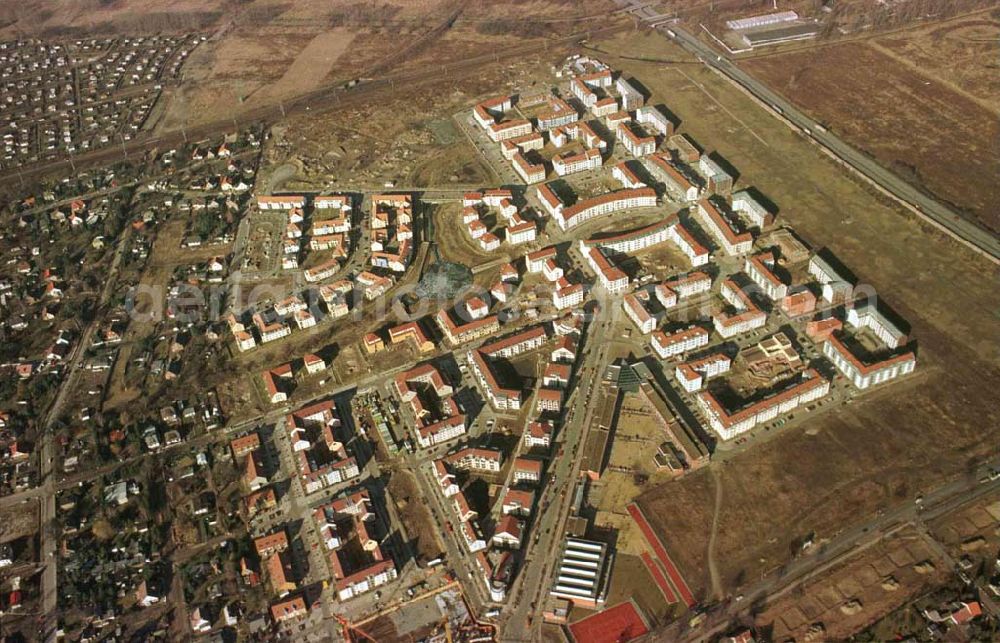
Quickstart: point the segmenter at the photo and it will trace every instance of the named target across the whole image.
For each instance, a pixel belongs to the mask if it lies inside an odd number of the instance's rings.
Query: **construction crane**
[[[354,626],[346,619],[339,615],[333,615],[339,624],[340,624],[343,638],[348,643],[354,643],[355,639],[351,633],[354,632],[360,635],[360,638],[365,639],[374,643],[378,643],[377,641],[362,630]]]

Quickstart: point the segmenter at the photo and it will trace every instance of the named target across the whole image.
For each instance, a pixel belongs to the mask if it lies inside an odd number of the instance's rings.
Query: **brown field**
[[[388,490],[392,498],[396,502],[401,521],[405,524],[408,536],[416,554],[426,560],[431,560],[437,557],[445,550],[440,541],[430,512],[427,505],[421,498],[416,482],[412,474],[406,471],[396,471],[390,478]]]
[[[993,492],[965,507],[930,523],[928,527],[934,536],[956,560],[968,555],[973,561],[984,559],[988,565],[995,558],[1000,542],[1000,532],[997,527],[1000,522],[1000,492]]]
[[[708,150],[716,149],[740,171],[742,185],[754,185],[781,207],[778,221],[793,226],[803,239],[815,246],[826,245],[863,280],[878,288],[886,302],[911,324],[918,351],[918,371],[908,381],[892,383],[865,395],[851,405],[811,417],[807,431],[789,431],[712,467],[724,490],[714,555],[724,587],[731,589],[787,560],[792,540],[813,531],[822,537],[882,506],[908,500],[919,490],[964,474],[974,462],[994,452],[1000,419],[991,394],[1000,375],[995,337],[996,312],[1000,307],[994,269],[985,261],[892,206],[843,173],[833,163],[719,77],[696,66],[671,66],[618,59],[604,52],[608,61],[636,77],[684,121],[681,128]],[[648,517],[656,518],[667,547],[694,589],[706,586],[715,492],[710,471],[703,470],[645,493],[639,500]],[[683,59],[683,53],[656,35],[630,35],[631,43],[615,40],[598,44],[602,52],[622,51],[631,56]]]
[[[605,605],[616,605],[631,598],[635,601],[641,612],[654,624],[665,623],[678,608],[678,604],[668,605],[654,580],[639,556],[619,553],[615,558],[611,581]],[[576,621],[593,614],[592,611],[576,609],[572,612],[571,620]]]
[[[28,0],[0,8],[0,34],[7,39],[36,35],[53,37],[201,31],[211,37],[196,48],[182,70],[182,84],[168,92],[170,99],[157,126],[165,129],[231,117],[243,110],[277,103],[322,85],[384,74],[388,70],[421,67],[480,54],[513,41],[538,40],[563,34],[562,29],[581,30],[600,23],[613,6],[607,0],[513,0],[500,5],[482,0],[386,0],[366,4],[351,0],[252,0],[236,3],[225,0],[187,0],[165,3],[154,0],[68,0],[58,3]],[[444,31],[435,31],[457,12],[457,18]],[[517,17],[512,19],[510,4],[516,5]]]
[[[1000,83],[988,64],[1000,22],[980,17],[950,23],[945,27],[908,32],[866,42],[850,42],[780,55],[766,56],[742,62],[744,68],[776,89],[844,139],[868,153],[902,177],[965,212],[977,222],[995,231],[1000,230],[1000,194],[993,179],[1000,173],[1000,157],[995,152],[995,142],[1000,134]]]
[[[828,640],[842,639],[874,622],[943,579],[947,573],[945,564],[913,529],[897,534],[874,545],[863,553],[811,580],[768,605],[756,618],[755,626],[769,633],[768,640],[801,640],[813,624],[822,623],[825,631],[824,638]],[[935,570],[921,575],[914,568],[925,561],[931,561]],[[841,608],[853,601],[860,603],[857,613],[847,614]],[[894,590],[882,585],[890,576],[898,585]]]

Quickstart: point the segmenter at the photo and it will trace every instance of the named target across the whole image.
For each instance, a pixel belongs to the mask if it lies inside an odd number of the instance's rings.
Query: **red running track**
[[[676,595],[663,574],[660,568],[652,557],[648,552],[644,551],[641,556],[643,561],[653,577],[655,582],[659,586],[667,601],[667,603],[672,604],[678,600]]]
[[[690,608],[696,604],[693,594],[667,553],[660,540],[655,534],[639,509],[634,503],[626,508],[638,526],[653,549],[685,604]]]

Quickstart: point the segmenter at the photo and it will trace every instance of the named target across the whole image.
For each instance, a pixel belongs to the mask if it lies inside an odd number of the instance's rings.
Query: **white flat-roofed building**
[[[616,89],[620,97],[623,111],[633,111],[643,106],[644,102],[644,97],[636,88],[623,77],[619,77],[615,83]]]
[[[773,222],[774,218],[772,214],[762,205],[746,190],[740,190],[732,195],[732,210],[744,217],[753,225],[759,228],[763,228]]]
[[[658,356],[663,359],[682,354],[688,351],[697,349],[708,345],[710,333],[702,327],[694,326],[667,334],[662,331],[657,331],[652,334],[651,345]]]
[[[641,124],[650,126],[657,131],[657,133],[665,137],[672,136],[674,129],[674,124],[663,112],[656,107],[651,105],[647,105],[636,109],[636,121]]]
[[[808,272],[821,286],[823,299],[828,302],[838,301],[850,296],[853,286],[852,282],[844,276],[832,265],[816,253],[810,260],[808,267]]]
[[[821,376],[813,368],[803,372],[800,380],[782,390],[737,411],[729,412],[722,406],[711,392],[705,390],[697,395],[699,405],[707,418],[712,429],[724,440],[732,439],[752,429],[759,424],[769,421],[802,405],[827,395],[830,389],[830,381]]]
[[[775,260],[774,256],[770,251],[749,257],[744,261],[744,271],[756,285],[760,287],[770,300],[775,301],[782,299],[787,295],[788,287],[773,271]]]
[[[846,322],[856,328],[868,328],[885,344],[890,348],[894,349],[903,345],[907,341],[907,336],[877,308],[876,304],[869,301],[847,308]]]
[[[698,169],[706,181],[708,190],[712,193],[722,195],[727,195],[731,193],[733,184],[733,178],[727,173],[714,161],[708,155],[702,155],[698,161]]]
[[[566,538],[558,564],[555,583],[550,592],[551,596],[568,600],[576,604],[592,608],[602,605],[605,601],[609,556],[607,544],[581,539],[570,536]]]
[[[910,373],[915,369],[916,361],[915,356],[911,351],[881,360],[872,364],[865,364],[856,356],[835,336],[831,335],[823,345],[822,350],[824,355],[830,359],[838,369],[856,388],[865,389]]]
[[[794,11],[783,11],[740,19],[728,20],[726,23],[727,28],[734,30],[744,30],[762,27],[794,21],[798,19],[798,14]]]
[[[679,222],[670,228],[669,232],[670,238],[689,259],[694,267],[704,265],[708,263],[710,258],[710,252],[700,243],[695,238],[683,223]]]
[[[753,237],[749,232],[737,232],[725,216],[707,199],[703,199],[697,203],[697,212],[701,222],[724,251],[730,255],[739,255],[747,253],[752,249]]]

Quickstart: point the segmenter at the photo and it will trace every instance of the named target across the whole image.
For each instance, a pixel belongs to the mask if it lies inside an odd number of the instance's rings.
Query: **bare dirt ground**
[[[822,623],[824,640],[840,640],[862,629],[942,580],[947,573],[945,564],[914,530],[908,530],[897,534],[873,546],[863,553],[809,581],[772,603],[756,617],[755,626],[762,632],[768,632],[768,640],[804,640],[807,630]]]
[[[1000,419],[991,394],[1000,376],[995,331],[1000,295],[995,288],[995,270],[986,262],[872,194],[725,81],[695,65],[668,65],[617,58],[606,52],[618,51],[628,56],[683,60],[683,53],[658,36],[629,34],[629,39],[597,43],[600,57],[640,79],[653,93],[653,102],[663,102],[684,121],[680,127],[708,150],[715,149],[741,172],[740,185],[754,185],[781,208],[777,217],[815,247],[825,245],[910,323],[918,348],[918,368],[913,378],[872,391],[851,405],[810,418],[808,433],[796,428],[713,466],[726,491],[725,509],[719,519],[715,551],[723,584],[728,591],[787,560],[793,540],[813,531],[822,536],[885,505],[912,498],[918,490],[964,474],[976,460],[994,452]],[[708,586],[706,550],[713,519],[714,489],[707,471],[700,471],[642,494],[639,501],[647,516],[656,520],[666,545],[693,588]]]
[[[1000,23],[986,13],[949,22],[938,28],[924,27],[865,42],[852,42],[743,61],[743,67],[797,104],[850,143],[864,150],[901,176],[969,214],[975,220],[995,231],[1000,230],[1000,193],[993,178],[1000,172],[1000,157],[995,152],[995,142],[1000,135],[1000,88],[995,67],[990,65]]]

